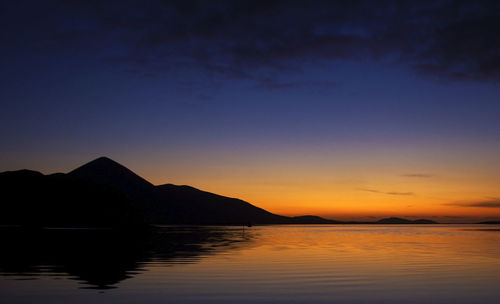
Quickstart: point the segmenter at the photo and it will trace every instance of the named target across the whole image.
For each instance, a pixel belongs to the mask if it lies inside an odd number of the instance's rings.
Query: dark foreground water
[[[0,302],[5,303],[338,303],[500,303],[500,226],[434,225],[430,226],[392,225],[330,225],[324,226],[195,227],[164,227],[151,234],[127,235],[108,231],[76,230],[48,230],[32,233],[2,229],[0,233],[2,244],[0,256]]]

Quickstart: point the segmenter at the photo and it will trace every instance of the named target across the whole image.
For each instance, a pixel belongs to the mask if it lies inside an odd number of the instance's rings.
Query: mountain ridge
[[[274,214],[241,199],[227,197],[198,189],[188,185],[178,186],[172,184],[154,185],[119,163],[107,157],[99,157],[67,173],[58,173],[47,175],[31,170],[11,171],[0,173],[0,189],[3,194],[3,202],[7,201],[11,204],[1,204],[0,224],[28,224],[38,226],[68,225],[73,226],[119,226],[153,224],[212,224],[235,225],[260,224],[287,224],[301,222],[309,224],[335,222],[318,217],[298,219]]]
[[[292,217],[275,214],[243,200],[224,196],[198,189],[192,186],[170,184],[154,185],[119,163],[107,157],[99,157],[67,173],[56,173],[47,175],[31,170],[6,171],[0,173],[0,193],[3,202],[0,206],[0,224],[16,224],[38,226],[85,226],[112,227],[164,224],[247,225],[252,224],[337,224],[348,223],[310,215]],[[424,219],[415,221],[398,218],[386,218],[372,223],[379,224],[428,224],[436,222]],[[354,224],[358,222],[348,222]]]
[[[397,217],[391,217],[387,218],[384,218],[377,221],[376,222],[376,223],[381,224],[437,224],[437,222],[431,220],[425,219],[410,220]]]

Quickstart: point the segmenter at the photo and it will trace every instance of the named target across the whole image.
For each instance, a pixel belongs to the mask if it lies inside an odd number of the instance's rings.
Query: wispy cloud
[[[493,197],[483,200],[472,201],[460,202],[456,202],[443,204],[443,205],[452,206],[471,207],[492,208],[500,208],[500,198],[494,197]]]
[[[380,191],[372,189],[361,188],[357,188],[357,190],[368,192],[377,193],[381,193]]]
[[[394,195],[414,195],[414,193],[412,192],[384,192],[385,194]]]
[[[402,174],[401,176],[405,177],[416,178],[431,178],[435,176],[434,174],[420,173],[409,173],[407,174]]]
[[[358,188],[357,190],[374,193],[385,194],[389,195],[393,195],[410,196],[415,194],[412,192],[405,192],[387,191],[383,191],[372,189],[362,188]]]

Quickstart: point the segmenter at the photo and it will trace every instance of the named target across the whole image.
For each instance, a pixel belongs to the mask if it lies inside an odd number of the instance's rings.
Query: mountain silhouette
[[[161,222],[177,223],[182,224],[208,224],[212,223],[227,224],[249,224],[253,223],[266,224],[288,223],[290,218],[274,214],[262,209],[242,200],[233,198],[226,197],[197,189],[189,186],[180,186],[169,184],[164,184],[156,187],[158,197],[160,202],[157,206],[157,214],[161,214],[162,217]]]
[[[72,178],[94,183],[102,186],[109,187],[125,192],[129,192],[150,191],[154,186],[150,183],[122,165],[106,157],[100,157],[75,169],[67,174],[68,176]]]
[[[100,157],[66,174],[60,173],[48,175],[29,170],[12,171],[0,173],[0,192],[3,200],[0,206],[0,225],[18,225],[40,227],[54,226],[77,227],[118,227],[141,226],[151,224],[222,224],[226,225],[269,224],[321,224],[338,222],[313,216],[291,217],[276,215],[242,200],[218,195],[187,186],[178,186],[170,184],[155,186],[122,165],[106,157]]]
[[[292,217],[291,220],[294,224],[310,224],[308,223],[323,224],[342,223],[342,222],[323,218],[318,216],[310,215],[303,215],[305,216],[300,216]]]
[[[431,220],[425,219],[411,220],[400,218],[395,217],[391,217],[389,218],[384,218],[375,222],[378,224],[437,224],[437,222]]]

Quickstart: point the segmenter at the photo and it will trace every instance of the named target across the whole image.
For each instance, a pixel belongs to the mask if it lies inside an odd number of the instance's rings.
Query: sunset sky
[[[99,156],[111,157],[153,183],[185,184],[218,194],[240,198],[272,212],[285,215],[313,214],[335,219],[367,220],[390,216],[435,219],[442,222],[467,222],[500,218],[500,1],[86,1],[0,1],[0,171],[28,168],[46,173],[67,172]]]

